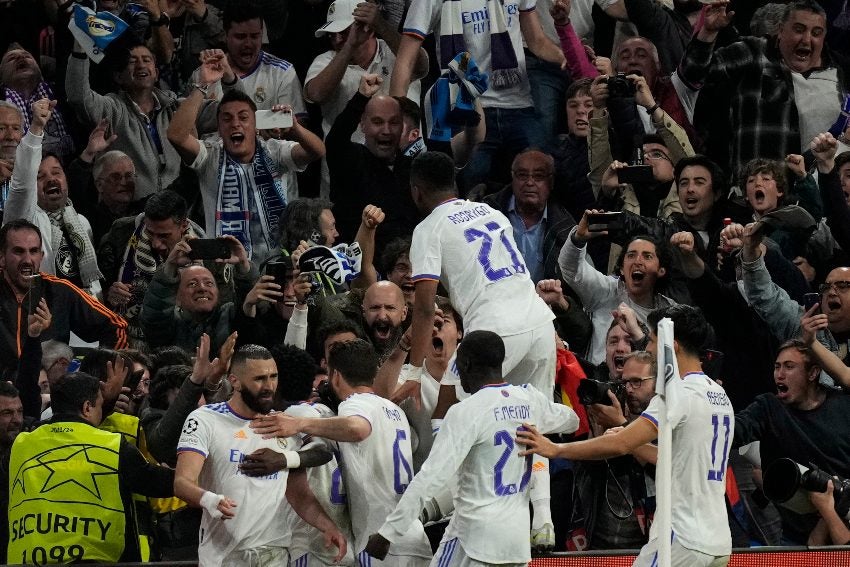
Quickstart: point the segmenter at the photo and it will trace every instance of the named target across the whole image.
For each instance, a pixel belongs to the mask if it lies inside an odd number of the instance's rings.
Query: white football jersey
[[[527,527],[530,523],[528,485],[531,478],[532,457],[519,457],[520,446],[515,443],[516,430],[524,423],[534,423],[541,432],[573,432],[578,426],[578,418],[571,408],[553,402],[530,385],[515,386],[504,383],[487,386],[451,407],[447,413],[432,448],[431,455],[408,488],[398,505],[380,529],[381,534],[392,542],[390,552],[419,515],[424,499],[439,491],[456,476],[459,484],[454,499],[455,511],[442,540],[457,538],[468,556],[482,563],[524,563],[530,560],[530,544]]]
[[[178,444],[177,452],[193,451],[206,458],[198,480],[199,487],[230,498],[238,504],[233,518],[228,520],[214,519],[204,510],[200,532],[199,563],[206,566],[219,566],[231,552],[253,549],[262,546],[289,547],[291,516],[295,514],[285,497],[288,475],[286,469],[265,477],[248,477],[239,471],[238,466],[245,456],[261,448],[270,448],[277,451],[300,449],[301,443],[299,438],[263,439],[249,427],[250,419],[236,414],[226,402],[204,406],[192,412],[185,421]]]
[[[317,499],[327,514],[334,522],[348,542],[352,541],[350,520],[347,508],[347,498],[340,468],[335,455],[326,465],[306,469],[308,482]],[[297,514],[293,514],[292,518],[290,554],[293,561],[308,553],[320,559],[326,564],[332,565],[337,552],[336,547],[326,548],[322,532],[310,525]],[[296,417],[318,418],[334,416],[331,410],[321,404],[302,403],[288,407],[283,413]],[[349,545],[346,555],[338,565],[354,565],[353,551]],[[300,434],[304,446],[317,440],[306,434]],[[337,447],[334,442],[324,441],[328,449],[336,453]]]
[[[535,329],[555,319],[553,313],[537,294],[514,239],[512,226],[504,215],[485,204],[459,199],[452,199],[437,206],[414,230],[410,252],[414,281],[431,279],[441,281],[449,293],[451,304],[462,315],[466,332],[482,329],[490,330],[502,336],[514,335]]]
[[[371,424],[371,434],[361,442],[339,442],[343,478],[348,496],[354,539],[355,554],[363,550],[371,534],[376,533],[388,515],[394,508],[413,478],[411,443],[411,433],[407,418],[401,409],[393,403],[372,393],[358,393],[350,396],[340,404],[338,413],[340,417],[360,416]],[[405,534],[390,551],[391,555],[431,558],[431,549],[422,525],[417,518]]]
[[[679,380],[669,380],[666,385],[668,417],[673,429],[672,444],[672,528],[675,536],[684,547],[714,556],[722,556],[731,554],[731,538],[725,502],[725,477],[730,446],[734,436],[734,410],[723,388],[703,373],[688,373]],[[656,395],[641,416],[658,426],[660,398]],[[650,540],[657,538],[657,525],[653,524],[650,533]]]

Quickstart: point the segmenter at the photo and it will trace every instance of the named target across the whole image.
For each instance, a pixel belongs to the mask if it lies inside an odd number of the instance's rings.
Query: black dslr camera
[[[636,87],[633,82],[628,79],[625,73],[618,73],[615,75],[608,77],[607,81],[609,97],[612,98],[623,98],[634,97],[636,93]]]
[[[587,378],[580,381],[577,390],[579,401],[586,406],[597,404],[612,406],[613,404],[608,395],[609,391],[613,392],[622,405],[625,391],[622,384],[610,382],[603,382]]]
[[[827,492],[827,481],[832,480],[834,488],[833,495],[836,513],[843,518],[850,516],[850,480],[838,477],[833,477],[813,464],[808,468],[788,458],[780,458],[769,465],[764,472],[763,481],[763,490],[766,497],[770,500],[794,511],[804,513],[812,511],[799,506],[811,507],[807,497],[799,492]]]

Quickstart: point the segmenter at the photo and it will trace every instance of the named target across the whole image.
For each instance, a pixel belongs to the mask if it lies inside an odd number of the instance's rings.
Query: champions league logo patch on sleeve
[[[129,27],[123,20],[108,12],[95,12],[76,3],[68,28],[92,61],[99,63],[104,57],[103,50]]]

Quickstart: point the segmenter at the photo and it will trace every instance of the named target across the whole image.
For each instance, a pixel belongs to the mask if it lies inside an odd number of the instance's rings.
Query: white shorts
[[[390,554],[382,561],[371,556],[364,550],[356,555],[356,567],[428,567],[431,560],[427,558],[412,556],[398,556]]]
[[[726,567],[730,559],[730,556],[714,556],[686,548],[677,539],[672,542],[671,555],[671,567]],[[645,544],[631,567],[658,567],[657,538]]]
[[[350,549],[346,556],[338,563],[329,563],[324,561],[320,558],[310,553],[304,554],[297,558],[290,557],[288,567],[327,567],[350,566],[355,565],[351,560],[351,554]]]
[[[283,565],[287,565],[289,561],[288,548],[264,546],[250,550],[242,551],[234,551],[227,556],[222,563],[223,566],[232,567],[279,567]]]
[[[549,322],[533,330],[518,334],[502,337],[505,347],[505,358],[502,369],[504,379],[512,385],[530,384],[547,396],[553,393],[556,367],[556,352],[555,341],[556,335],[553,324]],[[460,381],[456,369],[456,353],[451,357],[440,385],[459,385]],[[459,395],[461,389],[457,388]]]
[[[501,563],[497,564],[480,562],[467,556],[457,537],[449,540],[444,540],[440,545],[431,562],[430,567],[486,567],[498,565],[498,567],[527,567],[527,563]]]

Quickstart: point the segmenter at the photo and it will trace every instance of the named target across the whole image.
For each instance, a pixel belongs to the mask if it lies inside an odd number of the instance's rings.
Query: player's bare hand
[[[280,413],[272,413],[270,414],[261,416],[251,421],[250,426],[255,433],[259,434],[265,439],[277,437],[289,437],[297,434],[300,430],[300,420]]]
[[[375,533],[369,537],[365,551],[371,556],[379,560],[384,560],[388,553],[390,545],[389,541],[378,533]]]
[[[258,477],[267,476],[284,469],[287,465],[286,459],[284,455],[268,448],[261,448],[246,456],[243,461],[239,466],[239,470],[245,475]]]
[[[225,497],[220,500],[218,504],[217,509],[222,515],[222,519],[226,520],[234,518],[236,513],[235,508],[237,507],[237,503],[233,500],[229,498]]]
[[[524,423],[522,427],[517,429],[516,436],[516,442],[521,445],[525,446],[524,450],[520,451],[519,456],[525,456],[535,454],[548,458],[554,458],[558,456],[558,448],[556,444],[552,442],[544,436],[532,424]]]
[[[335,527],[331,529],[328,529],[323,532],[323,536],[325,548],[329,549],[332,547],[337,547],[338,552],[333,561],[337,563],[344,557],[347,551],[347,541],[341,532]]]

